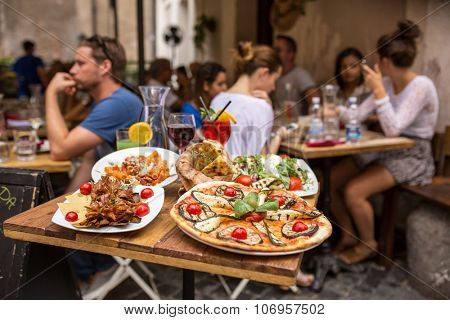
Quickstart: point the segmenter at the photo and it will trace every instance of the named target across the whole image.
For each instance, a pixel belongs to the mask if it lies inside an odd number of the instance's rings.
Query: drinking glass
[[[168,126],[168,132],[170,140],[177,146],[180,155],[193,139],[195,135],[195,120],[193,114],[183,113],[173,113],[169,115]]]
[[[140,145],[138,142],[134,142],[130,140],[128,133],[129,128],[124,128],[120,129],[116,129],[116,149],[119,150],[130,148],[145,146],[146,145]]]
[[[8,136],[6,130],[2,131],[0,131],[0,163],[7,162],[9,159],[10,155],[10,151],[8,141]]]
[[[25,128],[21,129],[13,130],[14,139],[14,143],[17,160],[22,161],[30,161],[35,159],[36,153],[37,144],[36,137],[36,131],[30,128]]]
[[[231,127],[229,122],[209,121],[205,121],[204,119],[202,126],[202,130],[203,136],[207,139],[218,141],[223,145],[227,142],[230,137],[231,133]]]
[[[42,113],[38,106],[30,106],[30,107],[27,111],[28,116],[28,120],[30,121],[31,126],[33,129],[34,130],[38,130],[40,127],[44,122]]]

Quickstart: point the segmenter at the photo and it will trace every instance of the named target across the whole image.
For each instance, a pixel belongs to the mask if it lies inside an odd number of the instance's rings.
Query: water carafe
[[[169,146],[167,132],[167,128],[164,117],[164,110],[165,100],[170,89],[169,87],[159,86],[139,86],[140,91],[144,101],[144,108],[140,120],[149,123],[153,134],[152,139],[147,144],[148,147],[157,147],[165,149],[168,149]]]

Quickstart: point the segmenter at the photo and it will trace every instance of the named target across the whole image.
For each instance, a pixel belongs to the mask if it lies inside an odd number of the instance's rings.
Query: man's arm
[[[61,73],[57,73],[48,86],[46,93],[46,121],[47,133],[50,144],[51,159],[56,160],[68,160],[75,156],[83,154],[97,145],[103,142],[102,138],[90,131],[79,126],[69,132],[59,107],[57,98],[58,92],[65,90],[65,91],[73,94],[75,91],[75,82],[69,74]]]
[[[95,163],[95,149],[90,149],[92,150],[87,151],[83,156],[82,162],[80,166],[77,170],[68,187],[67,186],[66,192],[74,192],[78,189],[81,184],[90,180],[91,178],[91,170]]]

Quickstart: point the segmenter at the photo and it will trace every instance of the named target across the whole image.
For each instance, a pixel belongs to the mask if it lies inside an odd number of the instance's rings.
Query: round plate
[[[162,159],[166,160],[169,171],[170,176],[163,181],[154,186],[164,187],[170,184],[178,179],[177,172],[176,174],[175,164],[178,158],[178,155],[172,151],[160,148],[148,147],[137,147],[135,148],[130,148],[121,150],[111,153],[97,161],[92,169],[91,173],[92,179],[96,182],[100,180],[101,176],[105,175],[105,167],[116,165],[120,166],[127,156],[138,156],[140,155],[147,156],[156,150],[158,152]]]
[[[133,192],[140,193],[141,190],[145,188],[151,188],[154,192],[154,196],[148,199],[142,200],[149,205],[150,213],[141,218],[141,223],[129,223],[128,225],[120,226],[108,226],[100,228],[77,228],[73,226],[70,222],[66,221],[63,214],[59,208],[55,213],[52,218],[52,222],[63,227],[77,231],[83,232],[94,233],[115,233],[128,232],[138,230],[143,228],[156,218],[162,208],[164,201],[164,189],[160,187],[150,186],[133,186]],[[78,193],[79,191],[75,192]]]
[[[256,256],[283,256],[295,254],[307,251],[312,249],[320,245],[322,242],[314,245],[314,246],[304,249],[300,249],[292,251],[280,252],[274,252],[254,251],[250,251],[233,248],[215,245],[202,240],[191,234],[179,227],[180,231],[181,230],[187,235],[193,239],[198,241],[204,244],[221,250],[239,254],[249,255]]]
[[[318,181],[316,176],[312,170],[306,162],[302,159],[297,159],[297,163],[300,168],[306,171],[308,175],[308,179],[306,183],[302,186],[303,189],[298,191],[294,191],[297,195],[301,197],[310,196],[318,193],[319,189],[319,186]]]

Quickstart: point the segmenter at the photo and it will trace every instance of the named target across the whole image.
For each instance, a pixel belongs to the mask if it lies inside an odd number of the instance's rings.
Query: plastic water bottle
[[[358,119],[358,111],[357,98],[355,97],[350,97],[349,99],[348,114],[349,119],[346,125],[346,139],[351,143],[355,143],[359,141],[361,137],[361,125]]]
[[[322,89],[323,99],[323,105],[326,110],[332,111],[331,114],[324,116],[324,140],[331,141],[336,141],[339,137],[339,118],[336,111],[336,96],[337,90],[336,86],[332,85],[327,85]],[[335,113],[337,115],[330,115]]]
[[[312,113],[313,117],[311,121],[308,134],[309,138],[308,139],[309,142],[314,142],[321,141],[323,138],[323,134],[324,128],[320,113],[320,98],[318,97],[313,97],[312,102]]]

